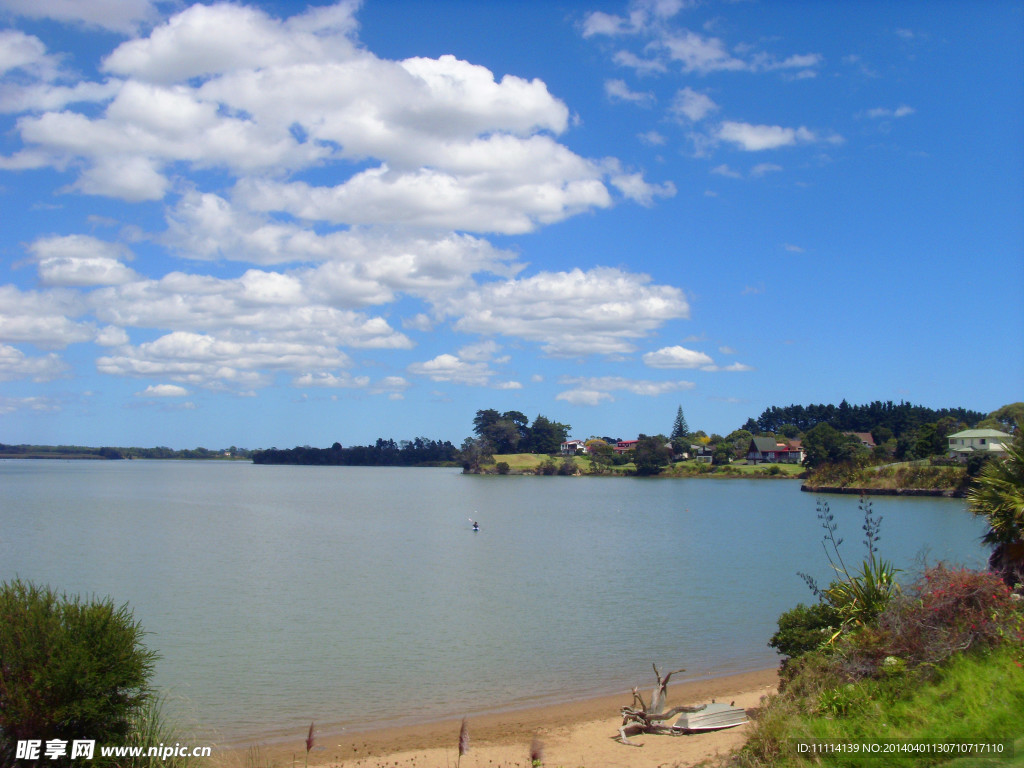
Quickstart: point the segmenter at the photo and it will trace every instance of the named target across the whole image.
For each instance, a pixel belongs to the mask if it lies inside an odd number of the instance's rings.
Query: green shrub
[[[141,708],[152,694],[149,684],[156,655],[142,644],[143,631],[126,606],[116,607],[109,599],[85,601],[19,580],[0,584],[0,764],[12,765],[18,740],[94,740],[97,745],[124,743]],[[67,756],[62,760],[47,760],[48,765],[71,765]]]
[[[780,615],[778,619],[779,630],[773,635],[768,644],[779,653],[791,659],[797,658],[807,652],[816,650],[826,643],[838,629],[841,623],[839,612],[832,606],[827,603],[818,603],[809,607],[801,603],[794,608]]]
[[[510,471],[510,465],[506,461],[501,461],[496,464],[496,470],[499,475],[508,475]]]

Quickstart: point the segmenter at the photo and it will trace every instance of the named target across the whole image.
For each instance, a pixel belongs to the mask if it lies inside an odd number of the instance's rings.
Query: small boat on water
[[[673,732],[682,733],[722,729],[737,726],[749,721],[743,708],[723,703],[709,703],[701,710],[694,712],[682,713],[671,727]]]

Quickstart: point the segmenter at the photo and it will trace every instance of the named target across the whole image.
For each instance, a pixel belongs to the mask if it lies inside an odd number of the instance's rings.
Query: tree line
[[[774,406],[767,409],[756,419],[749,419],[742,428],[756,434],[775,434],[790,431],[807,432],[823,422],[837,430],[868,433],[880,429],[888,430],[888,437],[900,437],[929,423],[934,423],[947,418],[970,425],[976,424],[985,418],[987,414],[963,408],[950,408],[934,409],[901,401],[900,403],[875,401],[865,405],[851,405],[844,398],[838,406],[833,404],[790,405],[781,408]]]
[[[380,438],[372,445],[344,447],[336,441],[330,448],[320,448],[301,446],[289,449],[272,449],[254,451],[252,458],[254,464],[323,465],[346,466],[422,466],[454,464],[460,452],[451,442],[418,437],[412,440],[396,440]]]

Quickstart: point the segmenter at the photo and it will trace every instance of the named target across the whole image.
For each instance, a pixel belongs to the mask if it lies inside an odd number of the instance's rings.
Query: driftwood
[[[656,665],[652,665],[654,670],[657,684],[651,694],[651,704],[649,708],[636,686],[632,689],[633,705],[621,707],[622,723],[619,730],[621,743],[631,746],[643,746],[629,741],[628,735],[636,735],[640,733],[671,733],[671,726],[665,721],[682,713],[698,712],[706,708],[707,704],[696,706],[678,706],[665,710],[667,686],[672,675],[686,670],[680,669],[669,672],[663,677],[659,672]]]

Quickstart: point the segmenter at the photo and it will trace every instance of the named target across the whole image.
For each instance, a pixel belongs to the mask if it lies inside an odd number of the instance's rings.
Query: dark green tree
[[[670,436],[670,440],[675,454],[684,454],[687,450],[689,445],[688,438],[689,429],[681,405],[678,408]]]
[[[568,434],[571,429],[570,425],[554,422],[543,416],[538,414],[530,428],[529,447],[532,453],[545,453],[550,454],[559,452],[562,442],[566,441]]]
[[[673,441],[677,438],[684,438],[688,435],[689,429],[681,405],[679,405],[670,436]]]
[[[822,422],[807,432],[804,437],[802,442],[805,452],[805,458],[804,465],[809,468],[813,468],[826,464],[835,464],[850,461],[855,457],[859,449],[859,442],[855,437],[843,434],[826,423]]]
[[[493,451],[488,441],[483,438],[466,438],[461,447],[458,458],[463,467],[464,473],[479,473],[482,465],[489,462],[493,459]]]
[[[633,460],[638,475],[647,476],[659,474],[671,461],[672,451],[667,445],[669,441],[664,435],[650,436],[641,434],[636,445],[633,450]]]

